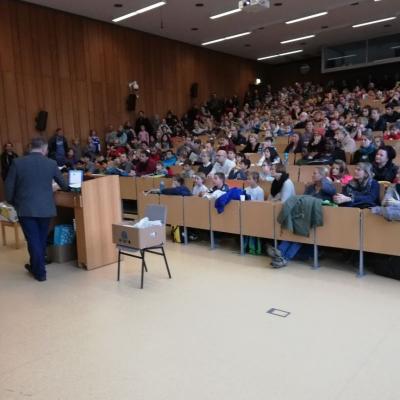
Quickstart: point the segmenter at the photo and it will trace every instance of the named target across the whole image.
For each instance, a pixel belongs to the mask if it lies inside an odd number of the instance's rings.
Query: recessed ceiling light
[[[161,1],[159,2],[158,2],[140,9],[122,16],[114,19],[111,21],[115,22],[119,22],[121,21],[146,12],[165,5],[166,3],[166,1]]]
[[[202,43],[203,46],[220,42],[233,39],[244,36],[251,34],[251,32],[246,32],[242,33],[225,37],[218,39],[207,42]]]
[[[123,7],[123,4],[119,3],[115,3],[114,6],[114,7],[119,8]]]
[[[236,13],[241,12],[242,10],[238,8],[231,10],[218,14],[211,16],[210,15],[210,19],[216,19],[230,15]]]
[[[303,50],[301,49],[299,50],[298,50],[282,53],[268,56],[259,58],[256,60],[260,61],[268,59],[270,59],[284,56],[294,54],[303,52]]]
[[[358,24],[352,26],[353,28],[357,28],[365,26],[379,23],[387,21],[396,19],[398,17],[388,17],[390,18],[386,18],[378,20],[371,21]]]
[[[306,20],[315,18],[327,15],[329,13],[325,11],[326,12],[322,12],[314,14],[307,16],[292,20],[285,22],[287,24],[291,24],[304,21]]]
[[[313,38],[316,36],[313,34],[311,35],[305,36],[297,38],[287,40],[279,42],[282,44],[285,44],[294,42],[308,39]]]

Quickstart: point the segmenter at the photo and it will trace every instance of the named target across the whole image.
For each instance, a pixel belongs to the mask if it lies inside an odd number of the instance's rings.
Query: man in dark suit
[[[34,138],[31,143],[31,152],[27,155],[23,157],[15,159],[11,165],[5,184],[6,200],[15,207],[19,218],[19,221],[27,241],[30,258],[30,265],[25,266],[37,281],[46,281],[45,255],[46,242],[50,221],[56,214],[56,208],[54,200],[52,184],[54,179],[63,190],[69,190],[59,170],[55,161],[46,157],[48,149],[47,144],[42,138]]]

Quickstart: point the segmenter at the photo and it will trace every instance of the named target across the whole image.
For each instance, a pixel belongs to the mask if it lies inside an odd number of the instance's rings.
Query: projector
[[[270,8],[270,0],[240,0],[238,4],[238,8],[243,11],[252,12],[258,12]]]

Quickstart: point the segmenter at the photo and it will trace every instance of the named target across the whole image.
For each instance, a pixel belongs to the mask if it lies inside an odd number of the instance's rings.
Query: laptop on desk
[[[83,179],[83,171],[81,170],[69,170],[68,175],[68,185],[71,191],[74,192],[81,192],[82,185]]]

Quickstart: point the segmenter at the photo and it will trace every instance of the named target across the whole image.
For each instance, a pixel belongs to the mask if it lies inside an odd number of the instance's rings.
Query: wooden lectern
[[[112,224],[120,223],[122,217],[119,176],[103,176],[83,182],[82,186],[81,193],[63,192],[59,191],[55,193],[55,200],[57,207],[72,209],[74,215],[76,227],[76,236],[78,260],[78,266],[89,270],[118,262],[118,253],[116,247],[112,239]]]

